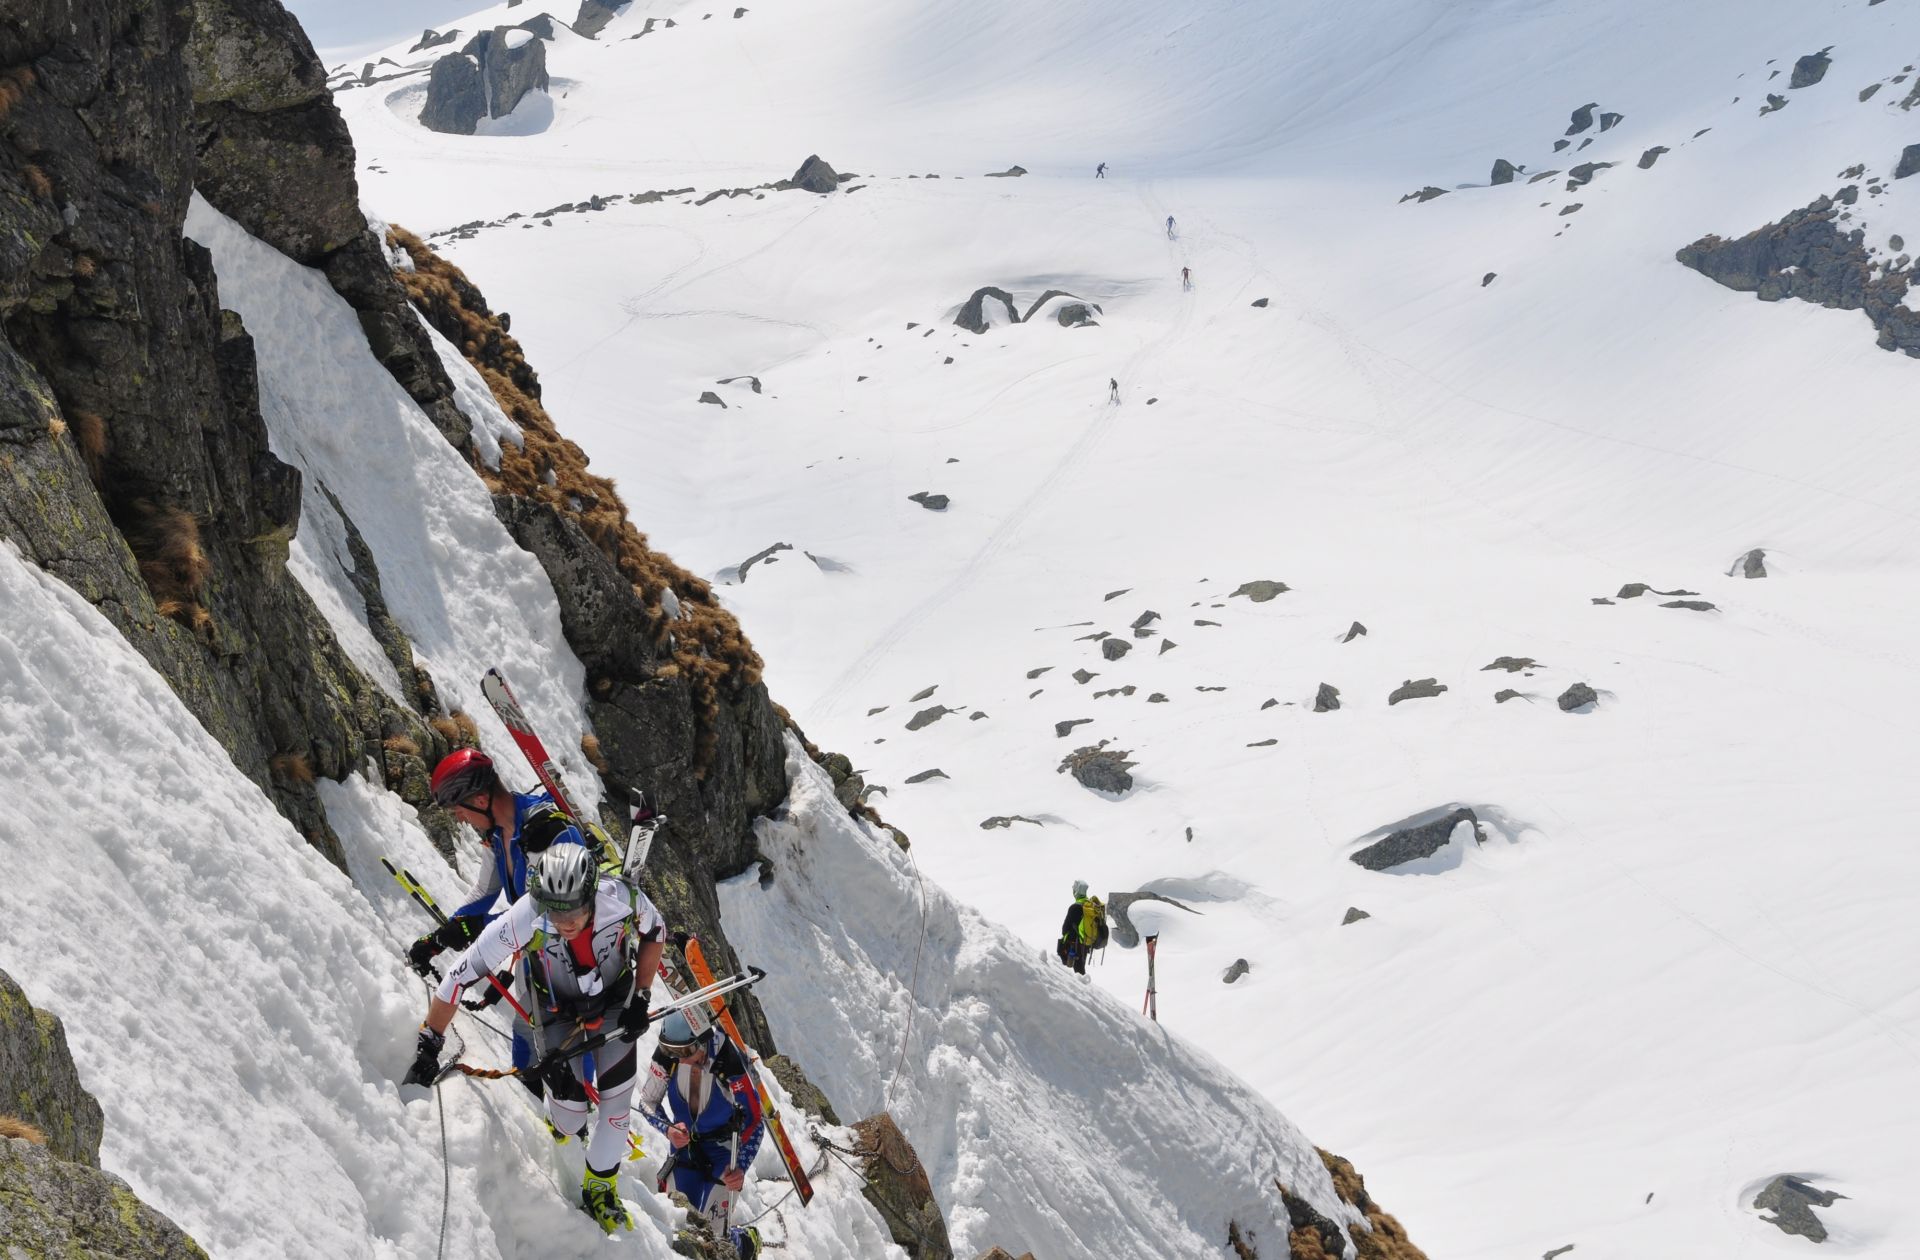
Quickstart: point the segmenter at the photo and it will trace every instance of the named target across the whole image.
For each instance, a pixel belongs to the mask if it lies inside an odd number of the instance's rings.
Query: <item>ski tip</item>
[[[763,969],[749,965],[746,970],[752,978],[753,983],[757,983],[766,978],[767,973]]]

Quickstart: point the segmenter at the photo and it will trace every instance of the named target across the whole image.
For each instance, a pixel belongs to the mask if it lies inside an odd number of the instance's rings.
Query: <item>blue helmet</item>
[[[684,1010],[673,1010],[658,1023],[658,1043],[661,1048],[673,1053],[693,1048],[704,1040],[696,1031]]]

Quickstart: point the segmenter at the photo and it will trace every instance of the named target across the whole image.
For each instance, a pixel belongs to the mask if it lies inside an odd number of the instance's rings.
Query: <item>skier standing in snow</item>
[[[477,831],[488,856],[470,888],[444,924],[416,940],[407,952],[411,966],[424,977],[431,977],[433,959],[446,948],[466,949],[497,916],[492,908],[503,893],[510,904],[526,894],[528,859],[556,844],[584,845],[581,835],[545,792],[518,794],[506,789],[489,757],[478,749],[461,748],[441,760],[430,779],[434,800]],[[516,1019],[513,1040],[513,1066],[525,1067],[533,1060],[527,1025]],[[475,1004],[477,1010],[498,1001],[511,981],[510,971],[499,976],[500,986],[487,985]],[[522,1077],[523,1084],[538,1097],[542,1086],[537,1079]]]
[[[1096,168],[1096,179],[1102,179],[1106,178],[1107,163],[1101,162]]]
[[[728,1225],[735,1194],[740,1191],[766,1129],[759,1103],[740,1052],[717,1026],[697,1030],[687,1012],[673,1011],[660,1021],[658,1044],[639,1100],[644,1119],[667,1137],[674,1150],[660,1176],[659,1189],[664,1192],[671,1183],[712,1225],[716,1235],[726,1234],[743,1260],[753,1260],[758,1253],[757,1232]]]
[[[1192,290],[1191,271],[1189,267],[1183,267],[1181,275],[1183,286],[1183,290]]]
[[[542,1071],[549,1123],[557,1139],[587,1138],[581,1204],[607,1232],[633,1227],[616,1189],[619,1164],[627,1149],[630,1105],[638,1063],[635,1041],[649,1027],[650,979],[659,969],[665,926],[656,908],[640,890],[619,877],[598,872],[594,855],[581,845],[555,845],[539,857],[531,890],[485,929],[439,986],[419,1033],[416,1060],[404,1079],[409,1084],[431,1084],[439,1074],[439,1055],[461,990],[480,982],[524,951],[529,956],[539,1040],[548,1066]],[[588,1056],[565,1057],[565,1048],[596,1033],[618,1032]],[[589,1085],[597,1085],[597,1122],[589,1135]]]
[[[1098,898],[1089,895],[1087,882],[1081,880],[1073,884],[1074,903],[1067,909],[1056,951],[1061,962],[1073,968],[1076,974],[1085,976],[1087,956],[1107,943],[1108,935],[1104,906]]]
[[[1110,378],[1110,392],[1109,403],[1114,404],[1118,404],[1121,400],[1117,378]]]
[[[1166,220],[1166,231],[1168,239],[1175,239],[1175,220],[1173,216],[1169,215]]]

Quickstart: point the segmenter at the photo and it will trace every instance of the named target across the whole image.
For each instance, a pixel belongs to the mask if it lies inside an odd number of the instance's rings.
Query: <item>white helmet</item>
[[[597,866],[590,851],[580,844],[555,844],[539,856],[537,869],[531,882],[535,901],[548,914],[575,911],[591,904],[598,882]]]

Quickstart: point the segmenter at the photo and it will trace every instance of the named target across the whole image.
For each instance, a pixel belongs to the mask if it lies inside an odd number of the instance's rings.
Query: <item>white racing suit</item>
[[[537,1053],[548,1053],[613,1027],[637,989],[651,984],[651,978],[635,976],[635,957],[642,943],[660,940],[665,923],[649,899],[635,887],[612,875],[600,876],[589,925],[570,944],[554,931],[531,895],[523,896],[485,929],[449,972],[437,993],[442,1001],[455,1002],[463,987],[486,983],[486,977],[524,954],[532,990],[530,1012],[540,1024],[531,1036]],[[637,1059],[633,1042],[616,1039],[590,1053],[570,1059],[546,1077],[547,1111],[555,1128],[566,1135],[584,1135],[588,1126],[588,1082],[599,1090],[598,1118],[586,1150],[590,1168],[615,1168],[626,1151],[631,1096],[636,1080]]]

